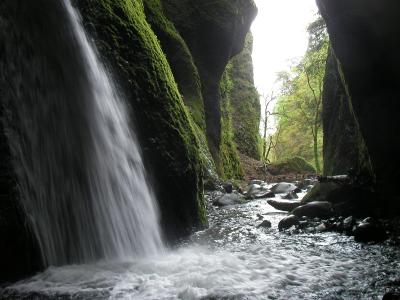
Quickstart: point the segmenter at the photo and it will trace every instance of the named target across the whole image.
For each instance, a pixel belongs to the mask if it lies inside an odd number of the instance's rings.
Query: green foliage
[[[220,161],[217,163],[217,167],[222,178],[227,179],[239,179],[243,177],[243,172],[238,153],[236,144],[234,140],[234,136],[232,124],[232,117],[231,94],[233,87],[233,82],[229,74],[230,74],[233,65],[229,63],[223,75],[220,86],[221,96],[221,140],[219,157]]]
[[[275,112],[278,121],[276,137],[277,143],[274,153],[277,159],[283,160],[298,156],[304,157],[308,161],[313,161],[317,172],[321,173],[322,157],[322,121],[321,117],[322,109],[322,93],[325,70],[326,59],[328,54],[329,42],[328,37],[321,17],[308,26],[309,38],[309,46],[306,53],[299,63],[293,65],[289,72],[280,72],[279,79],[282,85]]]

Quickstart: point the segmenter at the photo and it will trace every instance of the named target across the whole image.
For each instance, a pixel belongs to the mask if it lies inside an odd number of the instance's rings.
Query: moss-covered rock
[[[268,171],[273,175],[285,174],[290,173],[309,174],[311,173],[315,175],[316,171],[315,167],[305,160],[304,158],[300,157],[294,157],[285,161],[276,163],[268,167]]]
[[[184,101],[187,105],[194,120],[201,129],[205,131],[204,109],[199,75],[191,54],[185,42],[176,29],[173,23],[166,18],[160,0],[144,0],[144,4],[147,22],[148,21],[160,42],[162,49],[165,54],[179,88],[179,90],[183,97]]]
[[[256,8],[252,0],[229,1],[227,0],[208,0],[204,1],[186,0],[179,1],[173,0],[162,0],[167,15],[171,19],[189,47],[200,75],[205,113],[207,139],[211,153],[216,161],[220,160],[219,158],[221,139],[221,114],[220,81],[223,73],[230,58],[241,51],[243,47],[246,35],[256,14]]]
[[[232,79],[233,85],[231,96],[231,104],[233,112],[232,116],[232,120],[234,131],[234,139],[240,152],[255,159],[260,159],[260,137],[259,133],[260,115],[261,111],[260,104],[259,95],[254,85],[252,57],[251,56],[252,52],[253,40],[251,33],[248,33],[243,51],[233,58],[231,61],[232,66],[230,75]]]
[[[200,155],[203,166],[204,180],[207,188],[212,189],[217,187],[219,180],[214,161],[209,150],[207,140],[205,136],[205,115],[199,75],[191,54],[185,42],[176,29],[174,24],[165,16],[162,4],[160,0],[145,0],[144,3],[146,18],[160,42],[162,49],[165,54],[172,71],[180,92],[186,104],[195,123],[194,126],[197,137],[200,141],[199,146]]]
[[[131,107],[139,139],[141,142],[145,160],[154,182],[162,216],[162,223],[166,236],[173,239],[189,234],[193,229],[202,227],[207,224],[203,199],[202,167],[199,151],[199,142],[194,132],[194,125],[180,95],[168,63],[157,39],[146,20],[142,1],[104,0],[76,0],[77,4],[83,17],[84,23],[94,39],[101,55],[111,68]],[[154,14],[153,19],[158,18]]]
[[[233,112],[231,103],[233,86],[233,82],[231,77],[232,65],[233,64],[229,63],[222,77],[220,88],[221,98],[221,140],[219,148],[219,153],[216,159],[216,164],[220,175],[225,179],[240,179],[244,176],[236,144],[234,138],[234,134],[232,120]]]

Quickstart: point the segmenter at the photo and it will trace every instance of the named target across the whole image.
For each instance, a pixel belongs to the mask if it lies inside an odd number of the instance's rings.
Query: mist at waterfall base
[[[22,134],[14,133],[11,146],[17,154],[16,160],[25,209],[31,217],[35,232],[39,240],[44,262],[51,267],[42,273],[0,290],[0,298],[83,299],[330,299],[334,296],[350,299],[375,299],[384,293],[386,280],[397,275],[400,255],[394,247],[375,245],[363,246],[355,243],[351,238],[333,233],[301,234],[278,233],[277,224],[283,215],[267,204],[264,198],[246,204],[221,208],[212,207],[211,195],[207,196],[210,227],[193,235],[190,241],[175,250],[164,250],[160,236],[157,208],[143,168],[140,152],[134,135],[130,130],[126,106],[97,57],[96,53],[84,33],[78,16],[67,0],[63,4],[68,26],[64,29],[76,43],[65,47],[68,63],[81,72],[72,83],[56,89],[56,101],[18,103],[16,111],[20,114]],[[259,228],[257,214],[262,214],[273,224],[271,229]],[[61,71],[61,76],[71,75]]]

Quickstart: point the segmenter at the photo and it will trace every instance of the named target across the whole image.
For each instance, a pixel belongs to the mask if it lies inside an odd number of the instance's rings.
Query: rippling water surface
[[[166,254],[126,262],[100,263],[93,265],[77,265],[50,268],[43,273],[3,290],[3,297],[27,297],[36,296],[40,299],[111,299],[282,299],[380,299],[392,283],[400,277],[399,252],[397,248],[385,245],[366,245],[355,243],[352,238],[334,233],[301,234],[279,233],[276,225],[284,215],[271,207],[262,199],[242,205],[221,208],[209,207],[210,228],[193,235],[190,242]],[[272,229],[256,228],[260,221],[257,214],[272,222]]]

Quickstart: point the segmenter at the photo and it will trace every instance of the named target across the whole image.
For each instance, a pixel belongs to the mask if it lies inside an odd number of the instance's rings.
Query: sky
[[[309,23],[313,21],[318,10],[314,0],[254,0],[258,8],[258,13],[257,17],[253,23],[251,29],[254,38],[253,51],[254,79],[258,92],[262,95],[270,95],[273,88],[277,88],[275,83],[277,71],[288,70],[291,60],[301,57],[305,53],[308,42],[308,37],[306,32],[306,28]]]

